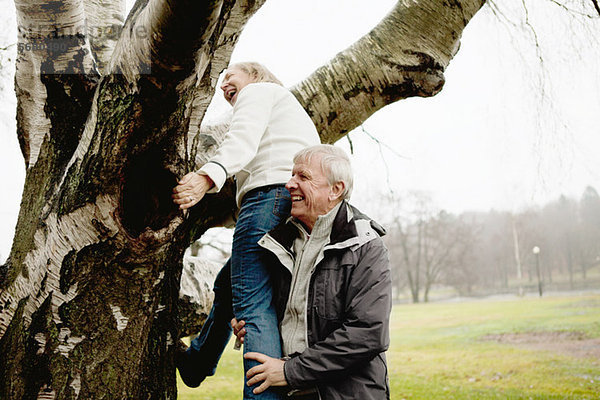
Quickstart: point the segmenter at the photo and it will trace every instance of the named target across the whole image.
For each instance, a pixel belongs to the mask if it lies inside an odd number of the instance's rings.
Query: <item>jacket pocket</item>
[[[346,291],[344,287],[345,278],[347,267],[346,265],[325,266],[316,272],[314,287],[314,298],[315,312],[319,318],[330,321],[341,321],[343,317],[345,305],[345,295]]]

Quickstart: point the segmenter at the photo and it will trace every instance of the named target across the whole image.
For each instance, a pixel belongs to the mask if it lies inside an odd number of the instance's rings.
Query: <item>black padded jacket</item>
[[[387,251],[381,238],[385,233],[383,228],[344,201],[338,212],[333,224],[329,242],[324,248],[323,257],[312,270],[306,307],[308,349],[284,363],[284,372],[291,391],[317,388],[321,400],[345,399],[375,400],[390,399],[385,352],[389,345],[389,318],[391,310],[391,276]],[[289,294],[294,257],[292,247],[294,240],[297,236],[297,228],[288,220],[275,228],[260,240],[259,244],[271,253],[272,274],[274,281],[274,297],[279,319],[282,320]]]

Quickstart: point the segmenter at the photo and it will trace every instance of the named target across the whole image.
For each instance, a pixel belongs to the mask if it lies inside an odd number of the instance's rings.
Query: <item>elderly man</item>
[[[271,386],[284,386],[289,398],[307,399],[390,399],[385,355],[389,342],[389,318],[391,307],[391,280],[387,252],[380,237],[384,232],[380,226],[347,203],[352,189],[352,174],[349,160],[343,150],[330,145],[318,145],[303,150],[294,157],[293,175],[286,186],[292,197],[291,217],[262,238],[258,243],[271,252],[276,291],[275,298],[279,313],[284,359],[275,359],[262,354],[249,352],[244,356],[260,363],[247,372],[248,385],[258,385],[253,391],[258,394]],[[235,335],[242,339],[244,335],[243,321],[232,320]]]

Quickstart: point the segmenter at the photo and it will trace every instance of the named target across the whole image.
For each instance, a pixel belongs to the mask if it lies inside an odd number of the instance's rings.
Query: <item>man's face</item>
[[[221,89],[223,90],[225,99],[233,106],[237,99],[237,95],[243,88],[249,84],[254,82],[253,77],[241,69],[234,66],[228,69],[224,77],[223,81],[221,85]]]
[[[331,187],[320,165],[321,157],[317,155],[312,157],[310,163],[300,160],[294,165],[291,178],[286,185],[287,190],[291,193],[292,203],[291,215],[301,221],[311,231],[319,215],[324,215],[334,207],[336,203],[331,201]]]

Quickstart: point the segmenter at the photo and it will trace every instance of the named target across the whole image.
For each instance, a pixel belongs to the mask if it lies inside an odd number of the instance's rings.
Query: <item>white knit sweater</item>
[[[239,207],[244,194],[255,188],[273,184],[285,183],[290,179],[293,165],[293,157],[300,149],[320,143],[319,136],[311,119],[291,92],[282,86],[272,83],[261,82],[249,84],[238,93],[229,130],[217,152],[198,172],[209,176],[216,184],[208,193],[218,192],[222,188],[227,177],[235,175],[237,184],[236,200]]]

